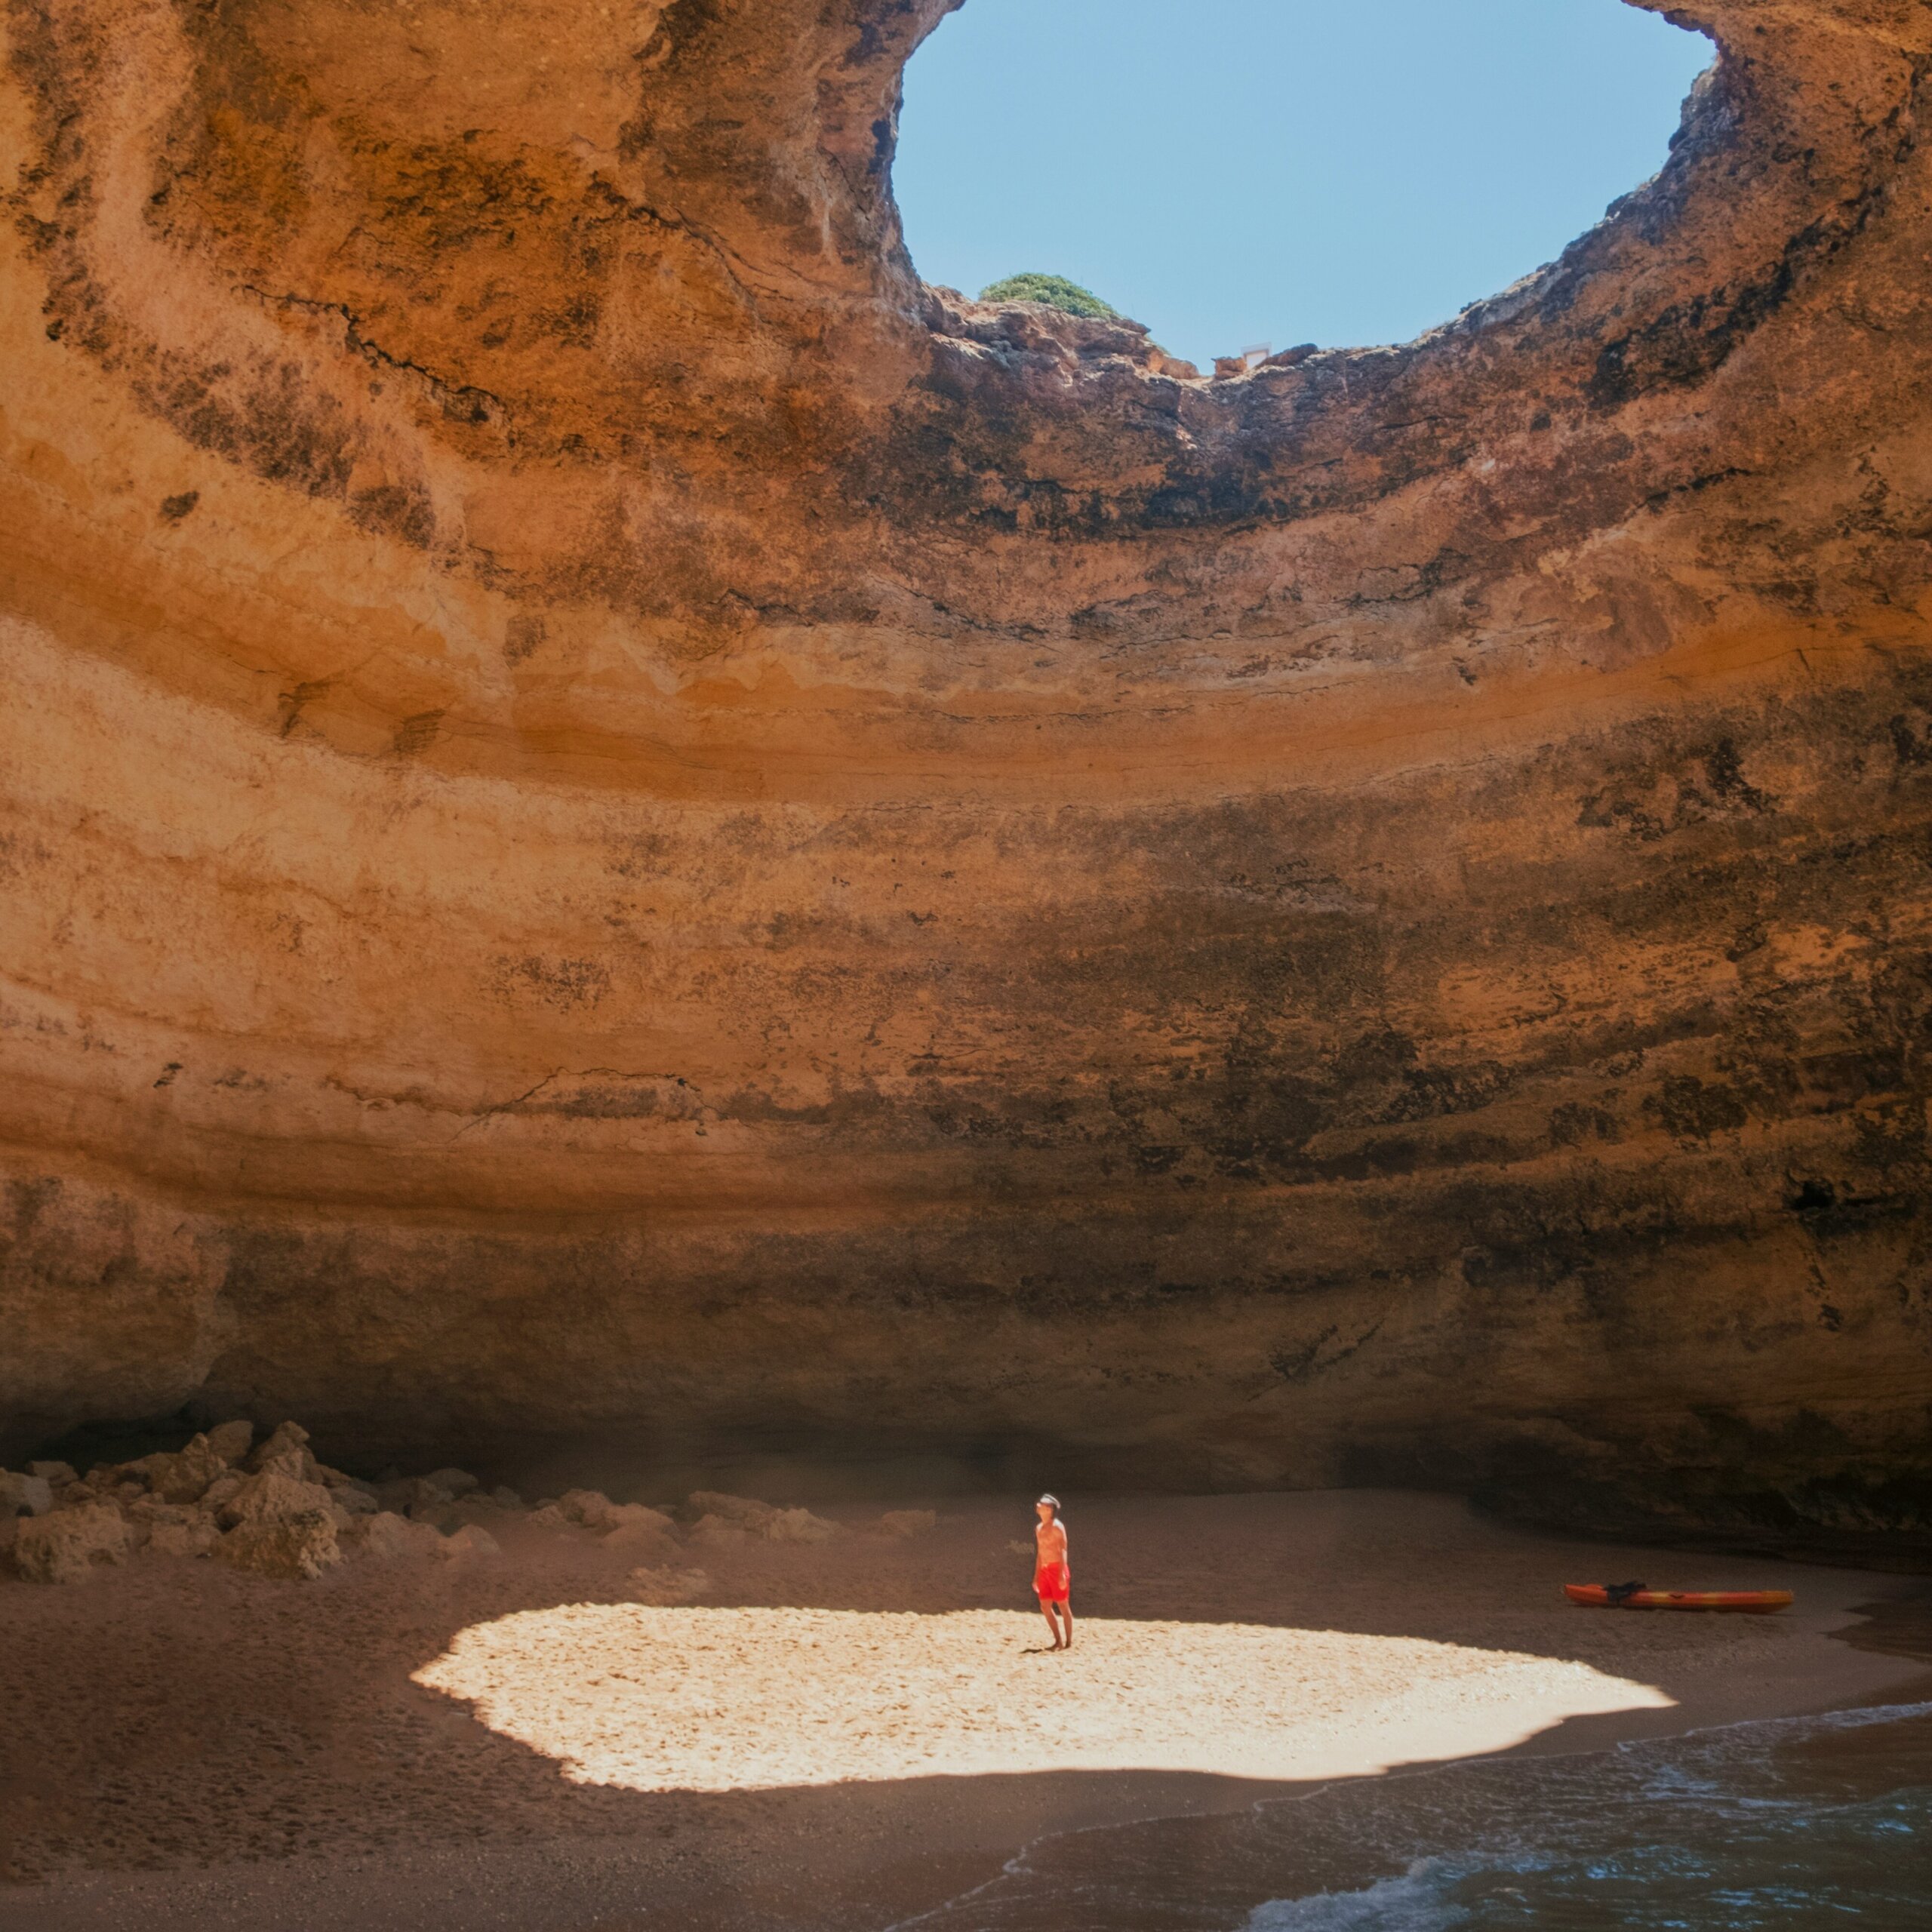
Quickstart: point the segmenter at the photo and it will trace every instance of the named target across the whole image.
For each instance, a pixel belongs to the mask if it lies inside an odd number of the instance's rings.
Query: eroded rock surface
[[[900,245],[888,181],[900,69],[944,0],[725,7],[433,0],[395,17],[338,0],[28,0],[7,26],[0,746],[0,1130],[8,1192],[0,1284],[0,1450],[195,1393],[420,1460],[521,1434],[724,1443],[754,1431],[1038,1457],[1072,1481],[1526,1484],[1570,1509],[1903,1546],[1928,1474],[1932,605],[1932,163],[1922,137],[1932,15],[1907,0],[1698,0],[1672,10],[1721,45],[1663,172],[1544,272],[1406,348],[1294,355],[1233,380],[1190,380],[1133,328],[971,304],[921,287]]]

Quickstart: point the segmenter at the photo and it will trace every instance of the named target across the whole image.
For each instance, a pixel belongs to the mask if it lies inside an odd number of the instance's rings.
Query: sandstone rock
[[[346,1534],[352,1550],[375,1558],[389,1560],[423,1557],[436,1553],[444,1540],[432,1527],[410,1521],[392,1512],[384,1511],[371,1516],[358,1517]]]
[[[138,1472],[152,1492],[169,1503],[186,1503],[201,1500],[216,1479],[228,1472],[228,1460],[217,1452],[207,1436],[198,1435],[179,1453],[155,1454],[128,1467]]]
[[[101,1503],[115,1503],[119,1485],[109,1471],[103,1468],[94,1470],[65,1484],[52,1487],[53,1509],[60,1512],[88,1508]]]
[[[698,1519],[688,1532],[688,1540],[694,1546],[704,1548],[724,1549],[743,1544],[750,1540],[752,1532],[741,1522],[733,1521],[716,1515],[706,1514]]]
[[[434,1554],[442,1560],[451,1561],[472,1557],[493,1557],[500,1554],[500,1547],[495,1539],[478,1524],[465,1524],[447,1537],[440,1537]]]
[[[467,1472],[452,1467],[445,1467],[432,1472],[423,1480],[435,1486],[453,1499],[462,1497],[479,1487],[478,1478]]]
[[[30,1461],[27,1466],[26,1473],[45,1481],[56,1491],[73,1483],[78,1479],[75,1471],[71,1465],[62,1461]]]
[[[184,1521],[159,1521],[150,1525],[143,1549],[149,1555],[173,1558],[200,1557],[211,1554],[221,1540],[221,1533],[211,1517],[198,1516]]]
[[[810,1543],[823,1541],[837,1534],[839,1527],[802,1509],[783,1509],[759,1500],[716,1492],[697,1491],[688,1498],[688,1509],[702,1512],[691,1533],[695,1540],[703,1529],[703,1540],[715,1543],[731,1540],[720,1534],[720,1527],[733,1528],[769,1541]]]
[[[199,1507],[217,1516],[233,1498],[253,1479],[241,1470],[231,1467],[213,1481],[199,1500]]]
[[[118,1509],[97,1500],[75,1509],[60,1510],[22,1520],[17,1531],[12,1552],[14,1568],[25,1580],[45,1583],[66,1583],[83,1581],[97,1566],[124,1562],[134,1549],[134,1535]]]
[[[607,1519],[611,1526],[601,1538],[604,1546],[614,1550],[641,1552],[668,1548],[678,1541],[678,1528],[672,1517],[641,1504],[614,1505]]]
[[[206,1432],[206,1441],[211,1451],[229,1466],[242,1463],[248,1455],[254,1438],[254,1424],[245,1420],[238,1419],[220,1423]]]
[[[533,1526],[552,1530],[561,1531],[580,1527],[571,1518],[566,1515],[555,1500],[541,1502],[531,1513],[529,1519]]]
[[[678,1527],[672,1517],[651,1506],[635,1503],[611,1505],[605,1519],[611,1532],[633,1531],[675,1539]]]
[[[780,1543],[818,1543],[827,1541],[840,1533],[840,1525],[800,1508],[774,1512],[771,1516],[758,1527],[756,1533],[766,1540]]]
[[[601,1531],[618,1526],[617,1506],[601,1492],[574,1488],[558,1500],[557,1507],[567,1520],[580,1527]]]
[[[285,1472],[298,1480],[314,1481],[317,1464],[306,1447],[309,1439],[307,1430],[295,1422],[285,1421],[246,1458],[245,1466],[251,1472],[259,1472],[273,1465],[293,1463]]]
[[[287,1480],[318,1487],[327,1487],[321,1481],[320,1467],[306,1451],[290,1450],[272,1457],[251,1458],[251,1464],[255,1474],[278,1474]]]
[[[889,1537],[903,1539],[912,1537],[933,1527],[937,1521],[936,1512],[928,1510],[898,1510],[884,1512],[878,1520],[878,1531]]]
[[[601,1545],[614,1552],[633,1555],[656,1555],[675,1548],[675,1542],[661,1532],[638,1526],[626,1526],[613,1530],[600,1538]]]
[[[374,1495],[367,1487],[352,1481],[337,1485],[328,1485],[332,1503],[339,1509],[355,1517],[377,1514],[381,1506]]]
[[[212,1552],[217,1559],[227,1566],[269,1577],[288,1580],[312,1580],[343,1559],[336,1528],[325,1503],[321,1506],[243,1521],[220,1538]],[[272,1475],[261,1479],[278,1481],[285,1479]]]
[[[368,1486],[379,1508],[434,1524],[454,1521],[451,1513],[455,1500],[451,1493],[435,1482],[423,1478],[400,1478]]]
[[[322,1485],[299,1481],[286,1472],[290,1460],[278,1458],[273,1466],[247,1479],[220,1508],[219,1519],[225,1527],[291,1520],[316,1515],[328,1521],[332,1500],[329,1491]]]
[[[174,1504],[152,1494],[143,1496],[121,1507],[124,1519],[138,1528],[151,1527],[159,1524],[186,1524],[208,1513],[193,1504]]]
[[[524,1500],[517,1491],[506,1485],[500,1485],[491,1491],[491,1496],[499,1508],[506,1511],[522,1511],[526,1506]]]
[[[691,1601],[711,1589],[712,1580],[703,1569],[662,1567],[641,1567],[632,1570],[628,1580],[635,1600],[650,1605],[673,1606]]]
[[[699,1518],[708,1515],[752,1530],[760,1529],[779,1512],[774,1506],[759,1500],[721,1493],[700,1491],[690,1494],[686,1506],[687,1512]]]
[[[0,1470],[0,1516],[38,1515],[51,1510],[53,1503],[52,1486],[45,1476]]]

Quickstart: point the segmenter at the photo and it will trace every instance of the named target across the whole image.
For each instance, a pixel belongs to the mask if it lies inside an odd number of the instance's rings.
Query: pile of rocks
[[[0,1525],[11,1528],[11,1567],[22,1580],[52,1584],[81,1581],[97,1565],[123,1562],[138,1552],[171,1556],[207,1555],[240,1570],[285,1579],[313,1579],[354,1552],[380,1555],[488,1554],[495,1540],[473,1522],[451,1521],[448,1536],[435,1516],[454,1509],[459,1495],[478,1489],[475,1478],[453,1469],[409,1483],[371,1485],[316,1461],[300,1425],[286,1422],[257,1445],[252,1423],[237,1420],[195,1436],[184,1448],[78,1473],[66,1463],[32,1462],[23,1473],[0,1471]],[[509,1492],[496,1507],[521,1506]]]
[[[13,1573],[32,1583],[82,1581],[98,1565],[122,1563],[136,1554],[208,1557],[238,1569],[279,1579],[312,1579],[352,1555],[388,1559],[432,1555],[445,1560],[497,1554],[499,1546],[485,1524],[515,1514],[535,1526],[595,1536],[605,1548],[647,1560],[632,1577],[659,1601],[687,1601],[709,1584],[704,1571],[670,1564],[681,1545],[714,1549],[752,1541],[818,1544],[842,1533],[841,1526],[808,1512],[714,1492],[695,1491],[685,1505],[655,1509],[577,1488],[529,1508],[512,1489],[485,1489],[472,1474],[450,1467],[422,1476],[366,1482],[317,1461],[301,1426],[287,1421],[257,1445],[252,1423],[237,1420],[197,1435],[183,1449],[78,1473],[66,1463],[32,1462],[23,1473],[0,1470],[0,1549],[11,1531]],[[876,1534],[908,1537],[933,1524],[931,1512],[897,1511],[880,1518]]]

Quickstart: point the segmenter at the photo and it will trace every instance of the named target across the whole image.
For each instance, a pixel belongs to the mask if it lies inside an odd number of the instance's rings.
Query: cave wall
[[[386,1454],[543,1437],[699,1444],[772,1435],[967,1451],[1012,1443],[1091,1482],[1453,1482],[1578,1514],[1904,1543],[1932,1537],[1932,162],[1922,144],[1932,10],[1884,0],[1718,0],[1670,11],[1719,44],[1664,169],[1549,268],[1411,346],[1292,357],[1234,380],[1192,379],[1138,331],[921,288],[900,245],[888,181],[900,68],[944,0],[370,4],[360,0],[17,0],[7,17],[0,539],[0,1447],[203,1396]]]

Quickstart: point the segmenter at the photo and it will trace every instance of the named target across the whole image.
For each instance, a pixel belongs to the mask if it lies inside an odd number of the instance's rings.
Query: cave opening
[[[1708,39],[1623,0],[1552,8],[1537,0],[1373,0],[1347,8],[1216,0],[1182,11],[1167,0],[971,1],[943,20],[908,64],[894,180],[909,249],[924,279],[969,294],[1025,271],[1063,275],[1148,326],[1166,349],[1203,367],[1249,344],[1349,346],[1407,340],[1548,262],[1663,164],[1687,93],[1712,57]]]

